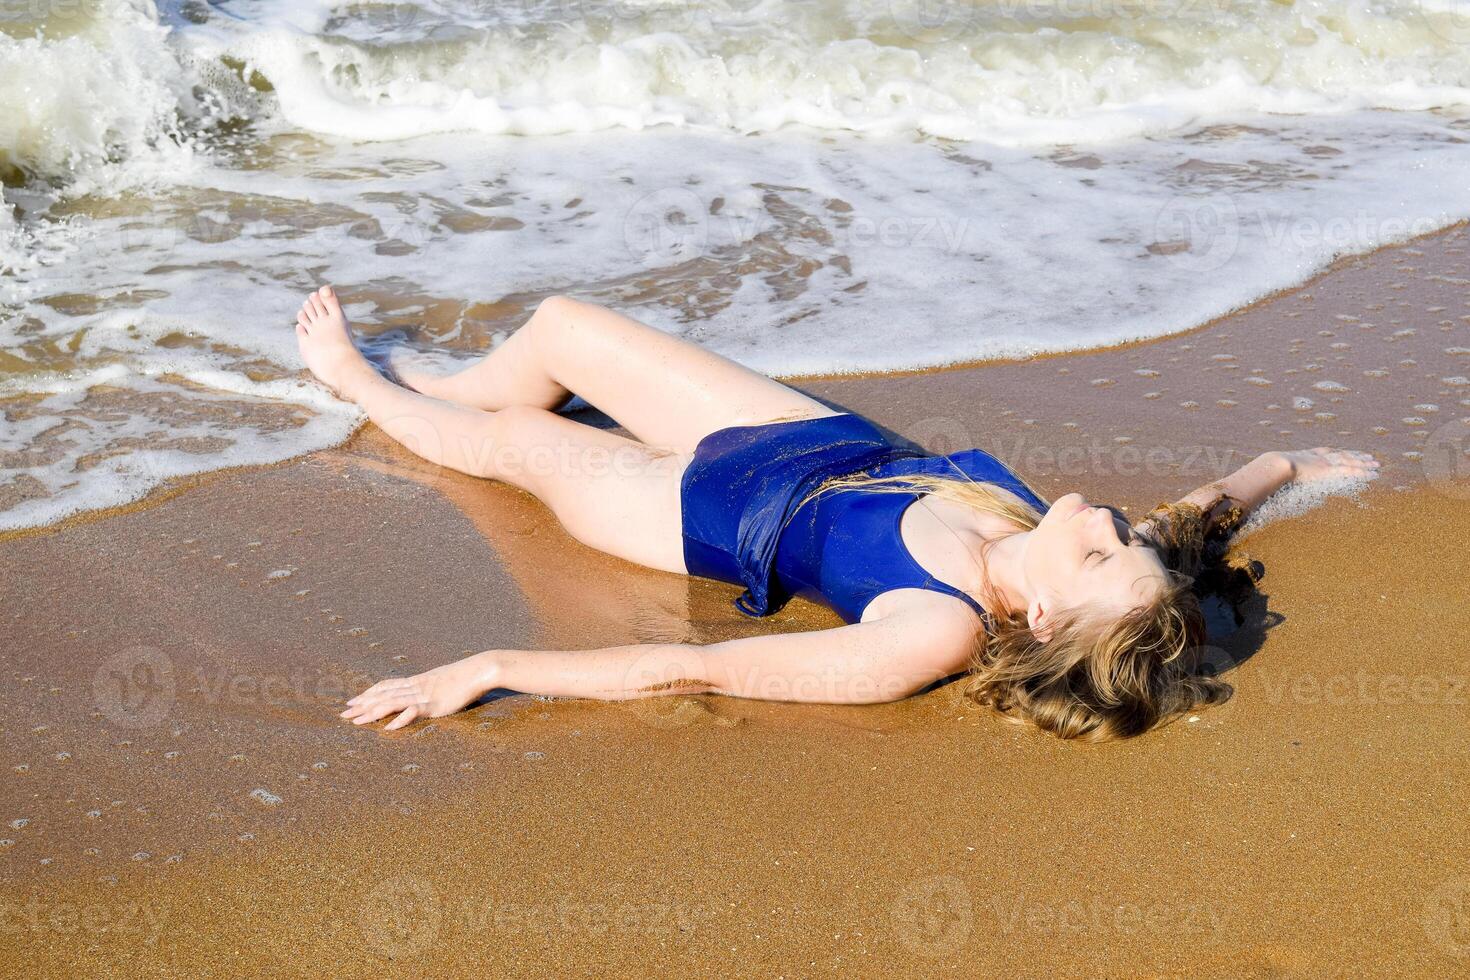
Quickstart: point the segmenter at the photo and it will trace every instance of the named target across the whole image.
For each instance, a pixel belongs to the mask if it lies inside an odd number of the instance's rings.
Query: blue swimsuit
[[[927,474],[991,483],[1012,492],[1042,512],[1048,507],[997,459],[977,449],[934,457],[896,446],[870,422],[852,413],[827,417],[721,429],[702,438],[682,479],[681,500],[685,564],[691,574],[746,586],[735,605],[748,616],[767,616],[793,596],[800,595],[829,605],[848,623],[859,621],[868,603],[881,593],[904,588],[928,589],[963,599],[988,623],[988,616],[974,598],[928,574],[910,555],[900,536],[900,522],[908,507],[923,494],[857,489],[833,490],[803,504],[803,499],[827,478],[864,472],[878,477]]]

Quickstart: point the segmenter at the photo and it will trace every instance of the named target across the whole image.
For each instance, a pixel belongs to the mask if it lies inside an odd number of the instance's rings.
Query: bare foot
[[[296,331],[301,354],[307,366],[318,379],[340,397],[351,399],[344,387],[366,375],[375,375],[374,370],[354,344],[349,323],[332,288],[325,286],[307,297],[298,316]]]

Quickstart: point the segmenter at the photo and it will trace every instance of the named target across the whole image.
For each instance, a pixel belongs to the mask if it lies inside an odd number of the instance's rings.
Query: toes
[[[298,313],[297,322],[298,326],[304,329],[308,328],[310,326],[310,322],[305,311],[303,311]]]
[[[308,298],[315,316],[321,317],[326,315],[326,308],[322,303],[318,295],[314,292]]]
[[[336,314],[340,312],[340,303],[333,289],[329,286],[324,286],[319,292],[319,298],[324,307],[329,313]]]

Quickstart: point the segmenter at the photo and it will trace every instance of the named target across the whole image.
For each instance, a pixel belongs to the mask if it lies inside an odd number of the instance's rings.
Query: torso
[[[847,623],[867,620],[921,602],[930,613],[947,611],[973,635],[976,620],[987,616],[975,597],[984,580],[972,551],[986,538],[1014,530],[1007,523],[954,502],[902,487],[904,477],[925,476],[983,483],[1010,492],[1030,506],[1046,507],[1001,461],[977,449],[933,457],[897,447],[870,422],[849,414],[722,430],[702,441],[683,477],[681,492],[685,567],[690,573],[746,585],[735,605],[749,615],[766,615],[799,594],[832,607]],[[885,490],[840,487],[809,497],[825,478],[856,473],[901,481]]]
[[[955,502],[889,484],[888,488],[837,488],[798,508],[781,535],[775,565],[780,589],[827,603],[850,623],[885,615],[906,597],[889,593],[935,592],[970,609],[972,617],[985,618],[978,595],[985,579],[973,552],[985,538],[1015,530],[1008,523]],[[943,457],[916,456],[896,459],[865,472],[876,477],[938,476],[982,482],[1012,494],[1034,506],[1045,507],[1001,462],[976,449]]]

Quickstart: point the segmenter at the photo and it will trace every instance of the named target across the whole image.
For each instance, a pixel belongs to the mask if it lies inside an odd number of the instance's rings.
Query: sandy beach
[[[1240,544],[1266,566],[1261,609],[1219,644],[1234,662],[1232,701],[1127,743],[1079,747],[1006,725],[959,699],[950,685],[887,707],[817,707],[680,697],[617,705],[508,696],[389,737],[337,721],[343,699],[382,676],[418,671],[485,647],[576,648],[658,640],[700,641],[835,624],[833,613],[801,602],[758,624],[732,609],[733,587],[639,569],[578,546],[524,493],[424,467],[369,427],[344,446],[273,467],[217,473],[123,510],[0,540],[4,629],[0,641],[0,874],[7,974],[22,975],[298,974],[593,974],[1171,976],[1447,976],[1470,969],[1470,819],[1465,815],[1470,494],[1466,465],[1470,307],[1463,294],[1464,226],[1339,264],[1310,283],[1186,335],[1099,352],[903,375],[805,380],[800,386],[941,452],[978,444],[1002,457],[1048,495],[1075,488],[1138,512],[1220,475],[1264,449],[1333,444],[1376,452],[1385,474],[1360,500],[1334,499],[1303,517],[1270,524]]]

